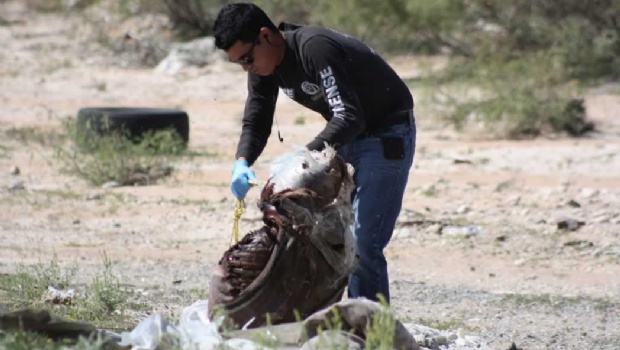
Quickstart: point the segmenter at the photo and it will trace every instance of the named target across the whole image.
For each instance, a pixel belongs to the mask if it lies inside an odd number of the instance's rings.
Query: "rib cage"
[[[269,227],[265,226],[258,230],[252,231],[246,235],[236,244],[223,254],[220,264],[227,272],[226,279],[232,287],[227,296],[234,298],[249,286],[258,276],[265,267],[272,253],[275,243],[274,239],[270,235]]]

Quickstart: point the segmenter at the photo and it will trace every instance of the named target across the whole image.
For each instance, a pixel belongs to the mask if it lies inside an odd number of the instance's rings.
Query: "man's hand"
[[[238,159],[234,164],[232,175],[231,185],[231,189],[234,195],[239,199],[244,199],[248,191],[253,184],[251,182],[256,182],[256,177],[254,173],[250,167],[245,159]]]

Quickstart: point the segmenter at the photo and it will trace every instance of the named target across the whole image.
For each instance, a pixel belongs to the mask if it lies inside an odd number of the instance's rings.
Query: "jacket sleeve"
[[[365,130],[366,124],[357,94],[345,65],[350,59],[339,44],[333,39],[320,35],[316,35],[308,40],[302,48],[303,63],[307,72],[318,81],[325,100],[329,107],[330,113],[327,117],[328,122],[325,128],[306,147],[311,150],[319,150],[323,148],[325,143],[335,147],[345,144]]]
[[[242,132],[237,146],[236,159],[244,157],[251,166],[263,151],[271,132],[271,128],[273,123],[273,118],[278,95],[278,88],[272,76],[262,77],[248,72],[248,95],[245,106],[242,124]]]

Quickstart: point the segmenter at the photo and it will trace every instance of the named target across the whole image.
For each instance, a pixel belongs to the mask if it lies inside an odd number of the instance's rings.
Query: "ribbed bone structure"
[[[266,226],[258,230],[252,231],[246,235],[235,245],[225,252],[219,263],[227,273],[226,279],[232,287],[227,296],[233,298],[237,296],[253,282],[264,269],[272,253],[275,242],[271,235],[268,227]]]

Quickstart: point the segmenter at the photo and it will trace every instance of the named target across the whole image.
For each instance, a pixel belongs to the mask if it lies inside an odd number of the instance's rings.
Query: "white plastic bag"
[[[121,341],[118,345],[123,346],[132,345],[132,350],[153,350],[160,344],[163,334],[174,330],[160,314],[152,314],[140,322],[133,331],[121,333]]]
[[[180,322],[178,326],[178,330],[181,341],[181,345],[183,349],[187,348],[204,350],[213,349],[224,341],[218,332],[218,328],[216,323],[210,321],[208,317],[208,300],[197,300],[191,305],[183,309],[180,318]]]

